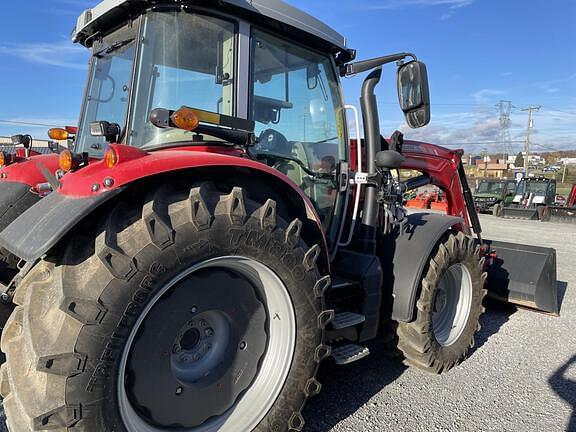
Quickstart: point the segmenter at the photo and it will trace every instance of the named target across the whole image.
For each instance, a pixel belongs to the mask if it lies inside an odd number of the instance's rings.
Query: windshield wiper
[[[94,53],[94,57],[101,58],[114,52],[132,42],[136,38],[130,38],[124,40],[118,41],[114,43],[113,44],[103,48]]]

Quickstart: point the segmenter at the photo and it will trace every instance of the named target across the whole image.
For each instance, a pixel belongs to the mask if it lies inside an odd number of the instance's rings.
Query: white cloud
[[[452,10],[468,6],[474,3],[476,0],[386,0],[382,1],[376,2],[367,7],[368,10],[402,9],[413,7],[424,7],[445,6]]]
[[[57,41],[59,42],[47,43],[15,44],[0,44],[0,56],[13,56],[29,62],[34,63],[76,69],[87,69],[85,58],[86,54],[88,53],[86,49],[67,41]]]
[[[482,89],[472,94],[472,96],[477,103],[489,103],[494,97],[502,95],[504,92],[500,90],[494,89]]]

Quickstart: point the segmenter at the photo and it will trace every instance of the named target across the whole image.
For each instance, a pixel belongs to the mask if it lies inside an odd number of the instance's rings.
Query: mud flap
[[[488,268],[487,288],[490,297],[506,302],[537,310],[555,315],[559,315],[557,284],[556,249],[487,240],[485,242],[490,248],[490,252],[495,253],[490,260]]]
[[[505,218],[515,219],[534,220],[539,220],[539,215],[538,210],[534,208],[510,207],[503,208],[502,216]]]

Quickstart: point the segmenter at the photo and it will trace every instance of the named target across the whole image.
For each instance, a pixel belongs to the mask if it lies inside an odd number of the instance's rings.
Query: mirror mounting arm
[[[399,53],[397,54],[389,55],[359,62],[342,65],[340,69],[340,73],[342,77],[347,77],[368,71],[384,65],[390,63],[403,60],[407,57],[412,57],[417,62],[417,57],[411,53]]]

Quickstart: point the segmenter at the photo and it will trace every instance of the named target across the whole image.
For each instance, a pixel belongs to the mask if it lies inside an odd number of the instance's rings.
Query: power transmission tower
[[[503,156],[507,161],[508,156],[512,150],[512,141],[510,133],[511,120],[510,117],[512,110],[514,107],[510,101],[501,100],[497,105],[500,115],[499,119],[500,123],[500,142],[502,146]]]
[[[528,123],[525,147],[524,170],[526,178],[529,176],[529,162],[531,138],[531,133],[534,125],[533,122],[533,117],[532,112],[539,112],[542,106],[530,106],[521,110],[524,112],[528,112]]]

